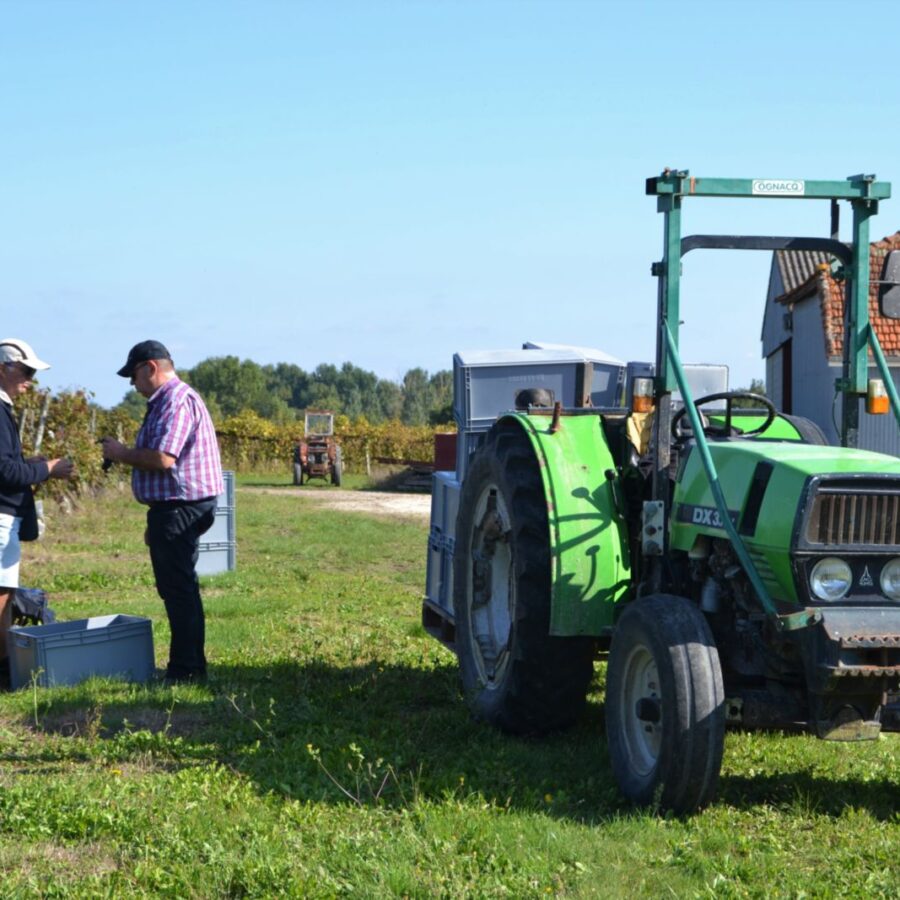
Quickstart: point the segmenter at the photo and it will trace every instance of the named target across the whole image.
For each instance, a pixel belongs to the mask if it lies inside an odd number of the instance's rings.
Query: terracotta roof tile
[[[809,283],[815,274],[817,264],[829,262],[829,256],[821,251],[776,250],[776,259],[780,272],[785,294],[790,294]]]
[[[824,258],[819,260],[812,257],[825,255],[808,251],[776,251],[776,257],[787,253],[804,254],[809,258],[801,264],[792,260],[793,271],[803,273],[811,264],[815,271],[802,282],[795,279],[790,283],[792,288],[776,300],[781,303],[794,302],[816,290],[821,307],[826,353],[829,358],[841,358],[843,349],[843,322],[845,299],[845,283],[837,281],[832,277],[829,264]],[[879,310],[879,285],[886,255],[892,250],[900,250],[900,231],[870,244],[870,281],[868,311],[869,317],[885,356],[900,357],[900,321],[883,318]],[[785,268],[779,258],[783,281],[787,287],[789,283],[784,277]]]

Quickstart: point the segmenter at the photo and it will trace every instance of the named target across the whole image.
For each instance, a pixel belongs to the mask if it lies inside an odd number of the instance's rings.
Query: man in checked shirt
[[[147,411],[133,449],[108,436],[102,439],[104,459],[132,466],[132,489],[136,500],[148,506],[145,540],[148,544],[157,590],[165,605],[171,632],[170,655],[165,677],[166,683],[202,681],[206,676],[204,612],[195,569],[199,551],[199,539],[215,522],[216,497],[224,490],[218,445],[210,416],[200,396],[176,374],[170,354],[163,344],[149,339],[133,346],[119,375],[129,379],[136,390],[148,399]]]

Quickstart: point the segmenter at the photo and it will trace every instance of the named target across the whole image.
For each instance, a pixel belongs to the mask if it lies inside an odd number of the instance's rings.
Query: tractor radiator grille
[[[900,544],[900,493],[870,491],[844,492],[829,492],[819,492],[814,500],[807,528],[807,539],[811,544],[852,546],[856,545],[879,546]]]

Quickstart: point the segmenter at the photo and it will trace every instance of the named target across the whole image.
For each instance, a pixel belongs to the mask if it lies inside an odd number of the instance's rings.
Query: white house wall
[[[784,292],[784,287],[779,267],[778,267],[775,253],[773,253],[761,335],[763,356],[766,358],[791,335],[784,327],[784,314],[789,311],[784,304],[776,303],[775,298],[781,296]]]
[[[868,415],[861,406],[859,425],[859,447],[900,457],[900,428],[892,411],[885,415]],[[900,394],[900,367],[889,364],[895,388]],[[870,368],[869,378],[881,378],[880,373],[874,368]]]
[[[828,365],[825,350],[825,342],[820,303],[817,295],[796,303],[793,310],[792,368],[793,375],[792,396],[792,413],[808,418],[819,425],[831,441],[838,441],[838,432],[834,426],[833,410],[835,394],[834,381],[841,374]]]
[[[842,365],[836,362],[822,368],[817,376],[804,378],[802,388],[798,382],[797,361],[795,356],[794,391],[794,413],[810,419],[820,426],[831,443],[838,444],[840,440],[840,427],[842,412],[843,394],[835,395],[834,381],[842,376]],[[900,457],[900,428],[893,412],[883,415],[870,415],[865,412],[864,403],[860,403],[858,447]],[[900,395],[900,364],[891,367],[892,379],[896,389]],[[872,367],[869,372],[869,378],[881,378],[876,368]]]

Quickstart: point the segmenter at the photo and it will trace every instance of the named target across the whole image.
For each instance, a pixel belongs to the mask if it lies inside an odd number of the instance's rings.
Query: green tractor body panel
[[[804,444],[791,441],[781,443],[747,440],[733,440],[709,445],[730,514],[767,589],[775,601],[798,603],[791,567],[791,555],[803,492],[810,478],[823,474],[900,474],[900,458],[862,450]],[[670,548],[690,552],[701,534],[717,539],[726,537],[699,453],[691,451],[683,463],[674,492]],[[760,504],[751,502],[753,483],[760,466],[770,467]]]
[[[752,435],[748,435],[747,439],[789,441],[803,442],[803,438],[793,423],[781,415],[778,415],[765,431]],[[734,425],[743,430],[748,430],[760,427],[764,424],[765,415],[741,415],[734,419]],[[710,423],[722,424],[725,417],[714,413],[709,415]]]
[[[596,415],[562,416],[557,431],[552,431],[552,418],[546,415],[512,414],[504,418],[517,420],[530,439],[539,463],[547,503],[552,581],[550,633],[555,636],[600,635],[613,624],[615,605],[630,593],[631,573],[627,529],[619,504],[616,479],[610,481],[605,473],[616,469],[604,432],[601,418]]]

